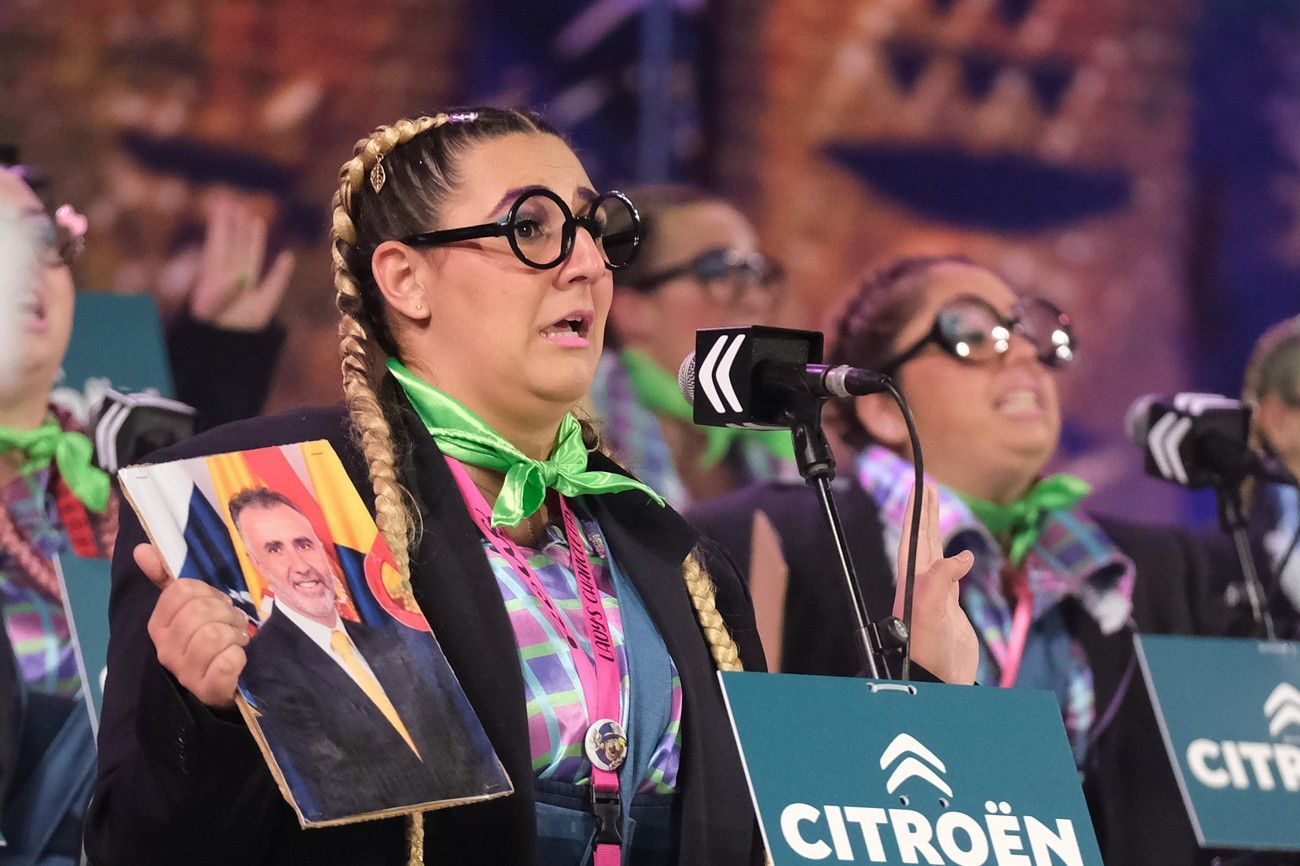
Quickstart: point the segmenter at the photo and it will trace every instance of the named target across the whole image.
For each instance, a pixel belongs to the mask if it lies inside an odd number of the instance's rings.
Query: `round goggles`
[[[517,258],[529,267],[544,270],[556,267],[572,254],[578,228],[586,229],[596,243],[607,268],[617,270],[633,262],[641,240],[641,220],[633,203],[622,192],[610,191],[595,197],[584,216],[575,216],[562,198],[547,188],[534,188],[521,194],[502,218],[493,222],[472,226],[419,233],[402,239],[403,243],[415,246],[436,246],[483,238],[505,237]]]
[[[1070,317],[1048,301],[1037,297],[1022,298],[1013,305],[1011,317],[1006,319],[988,302],[973,296],[962,296],[951,301],[938,311],[930,331],[884,366],[882,372],[890,375],[933,343],[958,360],[974,364],[984,363],[1008,352],[1012,335],[1019,335],[1033,344],[1037,360],[1051,368],[1062,368],[1075,360],[1077,345]]]

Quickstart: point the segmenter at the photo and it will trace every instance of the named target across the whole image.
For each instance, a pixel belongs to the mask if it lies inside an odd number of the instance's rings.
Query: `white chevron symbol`
[[[710,347],[701,366],[698,371],[697,382],[704,390],[707,397],[715,412],[723,413],[727,410],[717,390],[713,376],[713,369],[720,355],[726,346],[728,339],[727,335],[723,335]]]
[[[1179,446],[1193,424],[1191,417],[1167,413],[1156,421],[1151,428],[1148,439],[1150,452],[1162,476],[1185,485],[1188,481],[1188,477],[1179,453]]]
[[[935,772],[946,773],[946,766],[933,752],[907,733],[899,733],[883,752],[880,759],[880,766],[882,770],[905,754],[907,755],[894,770],[887,781],[887,792],[892,794],[907,780],[914,777],[920,778],[951,798],[953,789]],[[922,759],[930,764],[923,763]]]
[[[745,338],[745,334],[739,334],[721,360],[716,370],[717,382],[733,411],[741,412],[743,408],[734,389],[731,377],[731,368],[737,354]]]
[[[1300,725],[1300,690],[1288,683],[1282,683],[1275,688],[1264,703],[1264,713],[1269,719],[1269,735],[1276,738],[1281,731],[1291,725]]]
[[[1174,403],[1175,407],[1181,411],[1194,416],[1199,416],[1209,409],[1234,409],[1239,407],[1240,403],[1234,399],[1215,394],[1205,393],[1184,392],[1175,396]]]

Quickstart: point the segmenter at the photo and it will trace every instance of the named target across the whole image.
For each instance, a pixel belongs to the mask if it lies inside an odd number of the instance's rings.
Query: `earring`
[[[414,310],[418,313],[423,313],[425,309],[425,304],[421,301],[417,301],[414,306]]]

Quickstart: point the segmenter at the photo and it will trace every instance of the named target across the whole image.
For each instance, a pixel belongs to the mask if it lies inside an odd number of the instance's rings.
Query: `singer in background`
[[[1056,377],[1077,352],[1067,316],[1043,299],[1017,296],[997,273],[959,257],[906,258],[864,277],[836,323],[828,362],[885,372],[898,381],[915,415],[928,476],[939,487],[939,523],[945,551],[972,550],[976,563],[961,585],[961,601],[980,638],[979,683],[1051,690],[1057,695],[1107,866],[1181,866],[1201,862],[1141,679],[1131,641],[1133,631],[1189,634],[1200,628],[1193,599],[1207,579],[1206,554],[1182,530],[1128,525],[1087,513],[1088,485],[1076,477],[1043,474],[1057,447],[1061,424]],[[748,573],[754,598],[780,598],[764,586],[785,583],[780,668],[786,672],[851,675],[857,668],[849,636],[852,626],[812,489],[802,485],[766,483],[701,506],[687,515],[701,530],[724,544]],[[892,551],[901,535],[912,478],[911,456],[902,415],[886,394],[830,404],[829,413],[852,457],[841,466],[838,501],[870,611],[887,611],[895,580]]]
[[[1282,462],[1291,473],[1300,477],[1300,315],[1277,323],[1260,337],[1249,360],[1244,377],[1243,398],[1252,405],[1253,432],[1262,448]],[[1250,481],[1251,533],[1257,547],[1263,555],[1258,558],[1265,586],[1268,591],[1279,638],[1300,639],[1300,548],[1300,489],[1288,485]]]
[[[647,186],[627,190],[638,208],[645,238],[636,259],[617,275],[607,344],[587,402],[600,427],[604,445],[626,466],[678,509],[722,494],[752,482],[796,476],[788,433],[696,426],[691,421],[691,407],[678,388],[677,375],[682,358],[694,350],[695,330],[733,325],[770,322],[782,288],[782,272],[778,264],[760,254],[755,229],[735,207],[717,196],[689,186]]]

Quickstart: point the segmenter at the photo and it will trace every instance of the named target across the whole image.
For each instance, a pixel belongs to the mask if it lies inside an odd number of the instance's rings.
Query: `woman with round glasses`
[[[133,516],[124,516],[117,566],[99,776],[89,823],[87,848],[94,863],[267,863],[366,864],[444,863],[574,864],[596,862],[731,864],[759,862],[754,818],[715,672],[764,666],[743,584],[726,560],[706,563],[695,532],[655,494],[598,451],[591,433],[572,414],[597,369],[613,290],[612,271],[633,261],[640,235],[635,209],[619,194],[597,192],[569,145],[533,114],[484,108],[397,122],[363,138],[342,170],[333,209],[332,246],[346,410],[320,409],[220,428],[156,456],[160,460],[312,439],[330,440],[361,491],[514,785],[509,797],[397,819],[301,832],[247,730],[231,712],[237,677],[245,662],[243,622],[228,600],[196,581],[169,583]],[[955,564],[941,559],[925,571],[930,585],[951,586]],[[918,606],[918,621],[940,621],[949,599],[933,592],[935,604]],[[589,635],[612,634],[615,656],[592,654]]]
[[[781,267],[759,253],[755,229],[732,205],[712,194],[687,186],[645,186],[628,191],[638,206],[645,237],[635,260],[618,273],[611,313],[611,346],[602,359],[591,390],[589,408],[600,421],[603,442],[620,461],[677,507],[714,497],[752,481],[764,480],[794,472],[789,434],[696,426],[691,421],[691,409],[677,386],[677,371],[684,357],[693,351],[696,329],[763,323],[772,316],[781,288]]]
[[[925,470],[939,490],[939,531],[946,551],[971,550],[976,561],[961,585],[961,602],[980,639],[979,683],[1050,690],[1057,696],[1107,865],[1200,863],[1142,682],[1132,644],[1132,632],[1189,633],[1199,628],[1194,599],[1207,580],[1208,560],[1187,534],[1178,530],[1128,525],[1088,514],[1086,484],[1073,476],[1043,474],[1057,448],[1061,426],[1056,373],[1074,360],[1077,350],[1069,317],[1043,299],[1017,296],[997,274],[958,256],[904,259],[865,277],[837,321],[828,362],[884,371],[895,378],[910,403],[922,444]],[[804,486],[764,484],[693,510],[691,522],[729,548],[748,575],[756,599],[777,572],[786,583],[780,665],[784,672],[854,674],[850,620],[812,492]],[[900,539],[912,480],[911,451],[902,416],[887,396],[874,395],[831,404],[839,432],[853,456],[839,467],[848,484],[837,495],[869,609],[877,617],[887,614],[897,572],[889,555]],[[765,533],[775,533],[775,553],[759,556]]]

